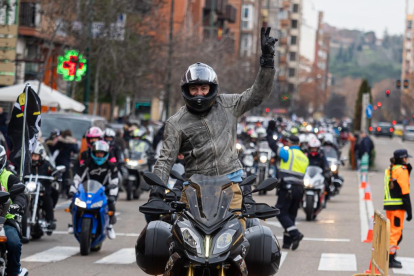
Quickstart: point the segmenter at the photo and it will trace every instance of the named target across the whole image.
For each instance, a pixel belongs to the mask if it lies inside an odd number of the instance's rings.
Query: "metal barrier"
[[[355,274],[354,276],[362,276],[377,275],[388,276],[389,264],[390,225],[390,223],[386,216],[380,213],[377,209],[375,212],[374,219],[373,241],[372,244],[372,255],[370,265],[370,273]],[[376,273],[376,269],[380,274]]]

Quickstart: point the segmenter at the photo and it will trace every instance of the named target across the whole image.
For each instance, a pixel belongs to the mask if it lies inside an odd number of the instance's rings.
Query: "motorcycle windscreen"
[[[149,144],[140,140],[130,140],[129,143],[130,150],[130,154],[129,159],[134,160],[139,160],[143,159],[145,154],[149,149]]]
[[[323,172],[323,171],[320,167],[314,166],[309,166],[306,171],[306,175],[310,177],[311,178],[312,178],[318,174],[322,174]]]
[[[323,146],[322,149],[323,147],[323,152],[324,152],[327,158],[335,159],[339,159],[338,153],[337,153],[336,149],[331,146]]]
[[[196,221],[208,227],[212,226],[223,220],[228,215],[230,204],[234,196],[234,193],[230,186],[230,180],[225,181],[223,177],[195,175],[199,178],[195,182],[191,181],[190,186],[185,191],[190,209],[190,212]]]
[[[86,193],[95,193],[102,187],[101,183],[95,180],[89,180],[84,183],[83,184],[84,189]]]

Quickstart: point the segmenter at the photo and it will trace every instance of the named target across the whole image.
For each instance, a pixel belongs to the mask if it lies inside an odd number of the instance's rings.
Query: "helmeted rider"
[[[118,183],[119,185],[118,171],[117,167],[113,163],[109,162],[110,151],[109,146],[105,141],[96,141],[91,148],[91,157],[81,164],[80,169],[74,178],[74,183],[70,188],[69,194],[73,196],[77,191],[79,184],[83,183],[87,180],[96,180],[104,186],[108,186],[112,184],[116,185],[116,188],[108,189],[105,190],[108,202],[108,209],[114,213],[110,218],[110,223],[107,234],[110,239],[115,239],[116,235],[113,226],[116,223],[115,210],[116,199],[118,194]],[[73,226],[69,224],[68,232],[73,234]]]
[[[91,150],[93,145],[96,141],[100,141],[103,140],[104,136],[104,132],[98,127],[94,126],[89,129],[86,134],[86,140],[88,148],[84,151],[81,153],[79,165],[81,165],[87,160],[91,158]],[[110,152],[109,158],[109,162],[114,163],[117,161],[115,156]]]
[[[148,168],[151,172],[153,166],[155,162],[155,156],[154,158],[155,153],[153,150],[152,146],[152,142],[147,138],[147,133],[146,129],[142,128],[138,128],[133,131],[132,136],[132,140],[130,140],[129,145],[130,152],[138,151],[138,152],[142,151],[141,147],[141,143],[143,143],[147,144],[148,148],[147,152],[148,160],[147,159]]]
[[[28,203],[28,199],[24,192],[11,197],[11,204],[8,213],[5,218],[6,218],[4,229],[7,239],[6,243],[7,255],[7,260],[6,275],[26,275],[27,271],[25,268],[21,268],[20,261],[22,249],[21,234],[21,228],[19,224],[15,219],[15,215],[23,215],[26,209]],[[6,169],[7,159],[6,151],[4,147],[0,145],[0,178],[1,190],[7,192],[12,188],[14,184],[19,184],[20,182],[16,176]]]
[[[167,120],[165,127],[163,148],[154,168],[154,173],[166,184],[171,170],[179,152],[183,153],[185,160],[186,177],[190,178],[194,174],[200,174],[210,176],[221,176],[226,175],[233,184],[232,189],[235,194],[230,209],[242,208],[242,194],[238,184],[241,180],[243,166],[239,160],[236,148],[237,128],[237,119],[246,112],[259,105],[268,98],[272,90],[275,72],[274,68],[275,38],[269,37],[270,27],[266,31],[262,28],[261,42],[262,54],[260,61],[261,67],[252,87],[241,94],[219,94],[219,82],[215,71],[209,66],[199,62],[190,66],[185,72],[181,80],[181,89],[185,104],[178,112]],[[162,188],[152,187],[151,197],[163,197],[164,192]],[[188,202],[185,193],[183,191],[181,201]],[[245,220],[240,221],[245,229]]]
[[[38,143],[35,149],[32,154],[32,161],[31,174],[34,175],[38,175],[38,181],[42,184],[45,189],[41,196],[42,198],[43,208],[45,211],[45,218],[48,224],[48,230],[56,230],[56,225],[54,221],[54,207],[58,200],[59,192],[56,187],[52,187],[53,179],[47,179],[44,177],[52,177],[57,176],[57,172],[55,168],[45,159],[46,155],[45,150],[42,144]],[[33,175],[32,180],[35,180]]]

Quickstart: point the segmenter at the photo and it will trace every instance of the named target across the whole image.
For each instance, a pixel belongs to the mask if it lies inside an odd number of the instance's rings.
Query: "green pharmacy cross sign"
[[[87,68],[86,60],[77,50],[73,50],[66,51],[64,56],[59,56],[58,58],[57,73],[63,75],[63,79],[67,81],[73,81],[76,74],[76,81],[81,81],[82,76],[84,76],[86,72]]]

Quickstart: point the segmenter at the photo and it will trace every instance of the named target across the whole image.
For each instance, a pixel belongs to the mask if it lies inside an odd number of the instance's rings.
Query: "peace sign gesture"
[[[274,62],[273,58],[275,51],[275,43],[279,40],[269,36],[271,28],[267,27],[266,31],[264,27],[263,26],[261,29],[261,45],[262,55],[260,59],[261,66],[264,67],[270,68],[274,68]]]

